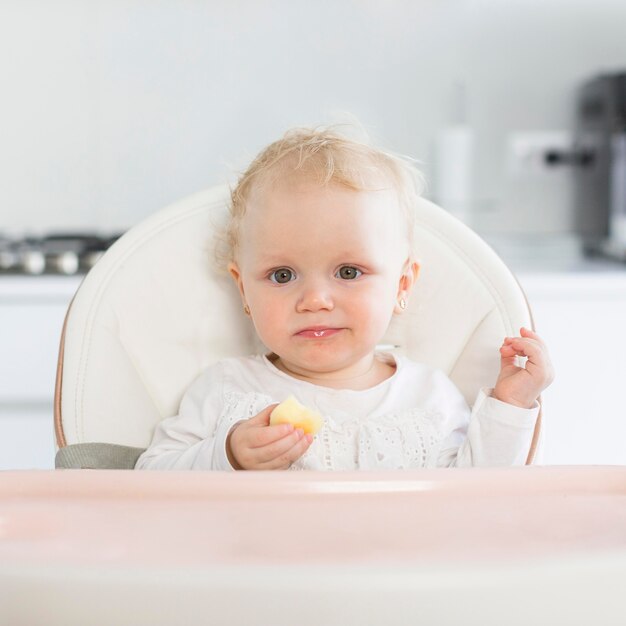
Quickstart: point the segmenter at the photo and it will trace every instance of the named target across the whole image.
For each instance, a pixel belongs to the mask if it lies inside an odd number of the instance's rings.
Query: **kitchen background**
[[[121,232],[170,202],[209,186],[231,181],[260,148],[292,126],[358,120],[375,142],[419,160],[429,185],[425,194],[465,220],[490,242],[515,271],[533,306],[537,328],[550,344],[558,378],[545,394],[544,464],[626,464],[626,409],[620,391],[625,379],[626,263],[583,256],[575,206],[579,166],[545,163],[546,153],[575,154],[576,107],[583,83],[601,73],[626,71],[626,3],[620,0],[351,0],[89,1],[1,0],[0,5],[0,178],[4,198],[0,207],[0,252],[15,250],[12,242],[59,233],[97,234],[102,248]],[[12,265],[10,253],[0,285],[0,468],[52,467],[54,454],[51,409],[57,349],[64,312],[80,280],[72,263],[45,270],[41,264]]]

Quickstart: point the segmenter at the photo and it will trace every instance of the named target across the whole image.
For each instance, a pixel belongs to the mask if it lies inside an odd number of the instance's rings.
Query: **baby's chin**
[[[324,358],[309,359],[282,357],[277,357],[274,363],[278,368],[291,374],[314,375],[330,375],[340,369],[337,364],[333,359]]]
[[[287,373],[315,377],[325,377],[332,379],[335,374],[338,379],[344,376],[354,368],[358,369],[362,362],[366,367],[371,363],[370,359],[374,354],[373,348],[370,352],[354,354],[342,354],[337,351],[318,351],[314,353],[278,356],[276,360],[275,365]]]

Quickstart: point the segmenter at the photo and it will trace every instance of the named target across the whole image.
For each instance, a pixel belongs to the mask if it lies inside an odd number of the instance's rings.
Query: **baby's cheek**
[[[395,301],[390,302],[386,299],[379,297],[374,303],[370,302],[369,308],[363,315],[365,323],[372,333],[378,334],[383,333],[386,331],[393,316]]]
[[[286,325],[278,315],[273,315],[269,309],[265,306],[261,306],[259,310],[258,314],[253,314],[253,320],[256,331],[263,343],[270,342],[274,343],[278,339],[282,338],[286,333]]]

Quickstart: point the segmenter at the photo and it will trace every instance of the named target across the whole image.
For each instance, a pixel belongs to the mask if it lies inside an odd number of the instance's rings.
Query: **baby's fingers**
[[[292,424],[269,425],[270,416],[277,403],[275,403],[265,408],[261,412],[244,422],[244,427],[246,430],[246,441],[248,446],[252,448],[257,448],[265,446],[281,439],[295,430]]]
[[[515,337],[511,338],[506,338],[504,343],[501,349],[501,353],[506,353],[502,356],[511,356],[515,355],[519,356],[526,357],[531,361],[539,361],[543,356],[544,351],[542,345],[535,341],[528,338]]]
[[[307,450],[313,441],[313,436],[309,434],[304,434],[300,428],[291,435],[293,436],[285,437],[283,441],[288,444],[285,448],[280,451],[274,458],[269,459],[266,463],[262,464],[261,469],[287,469],[291,464],[302,456]],[[294,443],[293,438],[294,435],[300,435],[301,438]]]
[[[501,355],[506,358],[516,356],[527,357],[527,361],[525,365],[525,369],[536,378],[541,381],[546,385],[553,380],[554,376],[550,358],[545,345],[534,339],[528,338],[514,337],[516,338],[507,338],[501,349]]]
[[[293,425],[280,425],[283,426],[290,426],[293,431],[276,439],[263,446],[257,446],[252,451],[259,463],[265,463],[270,462],[289,451],[293,447],[303,438],[304,434],[302,429],[295,430]],[[282,430],[278,427],[270,427],[277,431]]]
[[[273,410],[278,404],[277,402],[266,407],[256,415],[247,420],[248,425],[262,426],[269,425],[270,415]]]
[[[545,348],[546,347],[545,343],[541,337],[541,336],[531,329],[525,327],[520,328],[520,333],[522,337],[526,337],[535,341],[541,345]]]

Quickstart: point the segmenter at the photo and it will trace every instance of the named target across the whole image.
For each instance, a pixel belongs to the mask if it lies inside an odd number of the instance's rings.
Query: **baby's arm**
[[[488,467],[522,465],[527,461],[539,408],[538,404],[528,409],[503,402],[494,397],[492,388],[481,388],[471,409],[467,404],[461,392],[443,372],[437,370],[430,381],[432,406],[435,413],[440,415],[438,422],[441,438],[433,450],[434,457],[428,461],[428,465],[443,467]]]
[[[151,444],[138,460],[134,469],[174,470],[194,469],[205,470],[231,470],[225,450],[225,439],[232,424],[218,419],[224,410],[223,381],[223,372],[221,364],[216,364],[203,372],[190,386],[183,395],[177,415],[164,419],[156,425]],[[245,419],[245,413],[240,416]]]
[[[540,394],[552,381],[554,377],[554,372],[546,346],[542,339],[530,329],[520,328],[521,337],[506,337],[500,350],[501,358],[501,369],[492,396],[505,403],[524,408],[532,408]],[[528,357],[523,367],[516,366],[516,356]]]
[[[229,461],[235,469],[257,470],[286,469],[306,452],[313,440],[313,435],[305,434],[301,428],[295,429],[292,424],[280,424],[270,426],[270,414],[277,404],[272,404],[255,416],[234,426],[227,437],[226,446]]]

